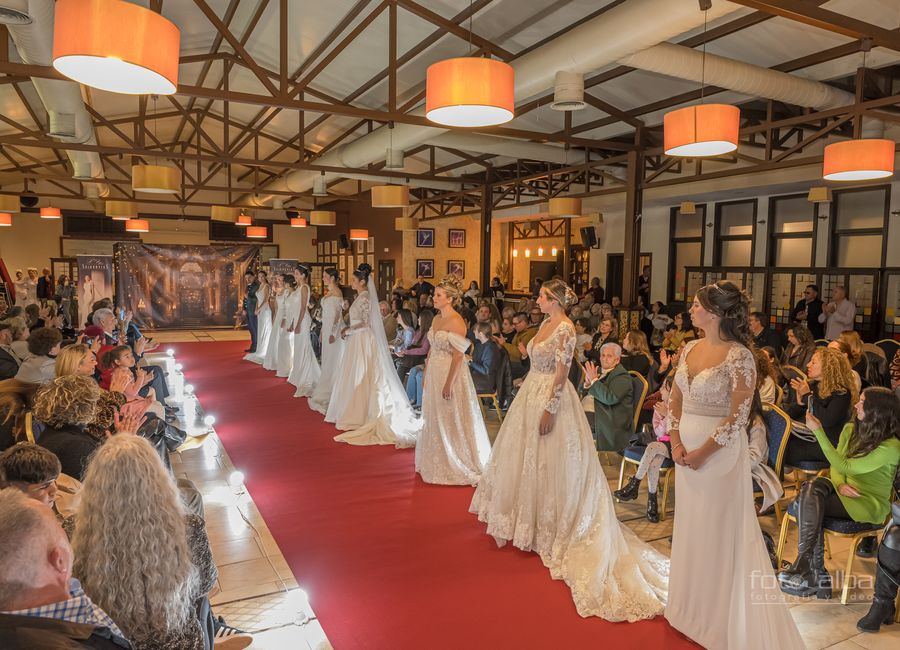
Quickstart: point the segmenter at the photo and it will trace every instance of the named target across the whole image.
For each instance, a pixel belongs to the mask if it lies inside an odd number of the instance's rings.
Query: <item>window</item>
[[[769,251],[769,265],[782,268],[795,267],[812,267],[814,263],[814,245],[816,222],[816,204],[809,202],[805,194],[771,198],[769,206],[770,240]]]
[[[669,300],[686,300],[688,295],[688,276],[685,268],[701,266],[703,262],[703,249],[705,237],[705,228],[706,204],[697,204],[696,209],[696,214],[681,214],[680,209],[676,207],[671,209],[670,244],[669,253],[671,281],[669,287]]]
[[[756,199],[716,204],[715,235],[715,245],[713,259],[714,266],[749,267],[753,265],[754,240],[756,227],[755,220],[757,203]]]
[[[880,187],[842,190],[834,192],[831,225],[832,234],[830,256],[832,266],[842,268],[885,267],[886,243],[885,233],[890,202],[890,185]]]

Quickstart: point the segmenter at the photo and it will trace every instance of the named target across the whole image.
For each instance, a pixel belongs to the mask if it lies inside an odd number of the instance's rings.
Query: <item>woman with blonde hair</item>
[[[466,324],[454,308],[462,298],[462,285],[457,275],[448,275],[435,288],[434,303],[439,312],[427,333],[430,345],[423,382],[422,408],[423,426],[416,448],[415,460],[416,470],[426,483],[453,485],[476,485],[490,453],[490,444],[470,372],[464,361],[464,354],[472,344],[466,336]]]
[[[115,620],[137,650],[164,648],[168,650],[202,650],[204,646],[203,632],[194,609],[215,583],[217,576],[203,520],[199,516],[186,514],[174,481],[149,443],[140,437],[119,434],[113,437],[95,454],[85,475],[80,507],[75,521],[67,520],[67,529],[73,529],[72,544],[75,557],[73,573],[81,582],[86,593]]]
[[[93,376],[96,365],[96,356],[89,346],[82,344],[75,344],[63,348],[57,356],[55,364],[55,371],[56,377],[71,375]]]
[[[622,345],[624,352],[621,361],[622,366],[627,370],[632,370],[637,372],[645,378],[649,379],[650,372],[655,363],[653,358],[650,353],[646,335],[644,332],[637,330],[630,330],[624,337]]]

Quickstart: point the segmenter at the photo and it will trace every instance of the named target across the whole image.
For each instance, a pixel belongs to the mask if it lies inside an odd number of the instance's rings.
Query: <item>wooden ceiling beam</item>
[[[509,61],[515,58],[514,54],[490,41],[461,26],[454,21],[446,19],[413,0],[395,0],[401,7],[425,20],[487,52],[494,54],[503,61]]]

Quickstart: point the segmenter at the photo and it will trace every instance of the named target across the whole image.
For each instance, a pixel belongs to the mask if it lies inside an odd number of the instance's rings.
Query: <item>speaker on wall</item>
[[[339,243],[340,249],[346,249],[350,247],[349,244],[348,236],[345,234],[341,234],[339,238]]]
[[[580,232],[583,246],[589,248],[595,248],[597,244],[597,240],[595,228],[592,226],[581,227]]]

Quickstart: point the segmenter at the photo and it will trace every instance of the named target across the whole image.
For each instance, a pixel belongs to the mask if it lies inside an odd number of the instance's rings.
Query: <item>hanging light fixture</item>
[[[531,255],[529,247],[524,249],[524,254],[526,258],[530,258]]]
[[[807,200],[810,202],[815,203],[826,203],[832,201],[831,189],[826,186],[817,186],[809,189]]]
[[[111,200],[105,202],[105,212],[106,216],[116,220],[122,221],[138,217],[138,208],[137,203],[129,201]]]
[[[160,14],[139,5],[121,0],[57,0],[55,9],[52,65],[56,70],[75,81],[91,87],[116,93],[172,95],[177,91],[180,48],[180,31],[175,25]]]
[[[700,104],[671,111],[664,115],[664,151],[666,155],[678,157],[706,157],[722,155],[737,149],[740,126],[740,110],[735,106],[724,104],[704,104],[706,42],[704,38],[702,50],[702,64],[700,92]],[[704,36],[707,29],[708,5],[704,10]]]
[[[419,222],[417,218],[411,217],[397,217],[395,220],[395,231],[413,231],[418,230]]]
[[[408,185],[380,185],[371,187],[372,207],[381,208],[388,208],[409,207],[409,193],[410,189]]]
[[[45,219],[59,219],[62,217],[61,210],[58,208],[50,206],[51,207],[44,207],[40,208],[40,218]]]
[[[512,252],[512,256],[515,258],[519,257],[518,256],[518,250],[515,248],[513,248]]]
[[[310,213],[310,225],[319,226],[336,226],[336,212],[325,210],[312,210]]]
[[[894,174],[895,144],[892,140],[882,139],[860,139],[833,143],[824,148],[823,179],[830,181],[855,181],[879,179],[890,177]]]
[[[248,215],[241,211],[236,220],[235,225],[242,227],[248,227],[252,226],[252,216]]]
[[[241,212],[239,208],[224,206],[212,206],[211,211],[211,220],[235,223]]]
[[[367,241],[369,236],[367,229],[349,229],[349,239],[352,241]]]
[[[694,202],[689,201],[685,201],[680,204],[679,213],[683,215],[693,215],[697,213],[696,206]]]
[[[580,198],[568,197],[554,197],[549,200],[549,215],[553,217],[575,217],[582,215],[582,201]]]
[[[312,196],[323,197],[328,196],[326,180],[324,170],[320,175],[314,179],[313,189]]]
[[[426,75],[426,116],[430,121],[447,126],[468,127],[481,127],[497,125],[510,121],[514,116],[514,70],[509,64],[488,58],[462,57],[444,60],[428,67]]]
[[[128,219],[125,223],[125,228],[126,232],[144,233],[149,232],[149,221],[145,219]]]
[[[246,232],[247,238],[259,239],[263,239],[267,238],[268,234],[268,229],[264,226],[248,226]]]
[[[12,226],[12,215],[9,213],[0,213],[0,227],[5,227]]]
[[[551,255],[555,257],[558,253],[558,250],[555,246],[551,248]]]
[[[404,152],[401,150],[394,150],[392,135],[393,137],[394,121],[388,121],[389,135],[389,145],[386,151],[384,169],[402,169],[404,166]]]
[[[306,218],[298,216],[290,218],[290,226],[293,228],[306,228],[308,224]]]
[[[176,193],[180,190],[181,180],[179,170],[173,167],[158,165],[147,165],[139,164],[132,166],[132,187],[134,191],[150,193]]]
[[[19,196],[5,195],[0,195],[0,212],[7,213],[18,213],[20,210],[20,200]]]

